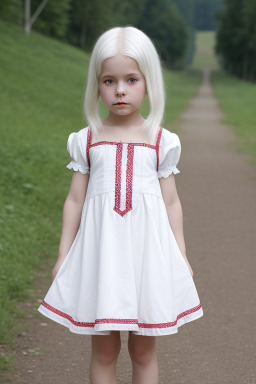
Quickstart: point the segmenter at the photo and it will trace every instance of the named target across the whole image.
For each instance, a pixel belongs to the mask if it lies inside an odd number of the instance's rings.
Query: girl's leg
[[[133,369],[132,384],[158,384],[158,365],[156,351],[156,341],[154,336],[148,336],[134,335],[130,330],[129,335],[128,344],[128,348],[132,363]]]
[[[91,338],[92,352],[90,366],[90,384],[116,384],[116,365],[117,361],[121,348],[120,331],[111,331],[111,335],[92,335]]]

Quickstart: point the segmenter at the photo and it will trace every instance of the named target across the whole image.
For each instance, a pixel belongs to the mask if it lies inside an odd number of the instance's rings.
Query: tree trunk
[[[87,23],[83,22],[81,27],[80,42],[80,47],[83,48],[85,47],[86,39],[86,24]]]
[[[244,48],[243,60],[242,69],[242,75],[243,79],[247,80],[248,76],[248,50],[247,43]]]
[[[30,34],[31,28],[31,24],[30,17],[31,7],[30,0],[25,0],[25,32],[28,36]]]

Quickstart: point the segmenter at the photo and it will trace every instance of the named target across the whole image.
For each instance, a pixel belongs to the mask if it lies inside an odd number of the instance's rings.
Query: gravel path
[[[192,99],[189,107],[183,115],[178,134],[181,140],[182,152],[179,168],[182,173],[176,177],[177,187],[183,208],[185,238],[188,258],[194,271],[194,278],[204,311],[203,317],[180,328],[178,334],[157,338],[157,345],[159,365],[159,384],[225,384],[256,384],[255,362],[256,358],[255,293],[256,289],[255,269],[256,207],[256,181],[255,168],[249,162],[249,158],[237,151],[237,141],[231,127],[221,124],[221,113],[209,82],[210,73],[206,68],[203,72],[203,81],[196,98]],[[38,279],[35,285],[36,294],[32,302],[22,303],[22,308],[27,308],[28,319],[20,321],[26,328],[20,332],[15,344],[16,348],[16,365],[12,371],[2,376],[1,383],[34,384],[61,384],[89,383],[89,364],[91,349],[91,336],[73,334],[66,328],[42,316],[36,309],[49,288],[49,275],[46,267],[37,272]],[[117,366],[118,384],[131,384],[131,365],[127,348],[128,332],[122,332],[122,347]]]

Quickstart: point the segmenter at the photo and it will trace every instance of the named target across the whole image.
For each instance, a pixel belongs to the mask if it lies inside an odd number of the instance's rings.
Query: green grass
[[[213,70],[211,77],[215,95],[219,101],[219,104],[225,116],[222,122],[232,126],[235,134],[239,138],[238,149],[239,150],[250,155],[251,161],[254,165],[256,162],[256,116],[255,111],[256,89],[255,84],[243,81],[229,75],[219,68],[216,57],[215,57],[213,48],[215,44],[215,32],[197,32],[197,47],[192,69],[193,68],[198,69],[207,67]]]
[[[56,262],[61,231],[63,204],[68,191],[72,173],[64,167],[70,161],[66,149],[68,134],[86,126],[82,113],[83,99],[89,55],[75,48],[33,32],[28,38],[22,29],[0,20],[0,47],[1,55],[0,78],[1,84],[0,103],[1,107],[0,114],[1,128],[0,132],[1,150],[0,222],[1,226],[0,254],[0,343],[7,347],[12,345],[12,341],[19,330],[19,318],[28,316],[22,308],[22,302],[31,300],[35,280],[46,278],[51,280],[50,272]],[[200,81],[200,74],[195,70],[165,73],[168,94],[165,127],[175,126],[179,113],[185,109],[190,98],[194,96]],[[0,352],[0,370],[8,369],[14,361],[12,354]],[[32,302],[33,315],[41,316],[37,311],[38,303]]]
[[[185,71],[171,72],[169,71],[164,73],[166,88],[167,98],[166,102],[165,117],[166,122],[165,127],[169,129],[178,133],[179,114],[187,108],[189,104],[190,99],[196,95],[199,85],[200,85],[202,76],[200,71],[193,69],[188,69]]]
[[[212,77],[212,83],[214,88],[214,92],[219,101],[220,107],[225,113],[224,123],[226,123],[233,126],[235,134],[239,137],[239,150],[250,155],[252,163],[256,165],[256,115],[255,111],[256,89],[255,84],[249,83],[231,76],[230,76],[223,71],[214,71]]]
[[[216,57],[214,53],[215,39],[215,32],[213,31],[205,32],[197,32],[196,37],[196,51],[192,65],[192,68],[203,69],[201,68],[219,69],[219,65]]]
[[[83,91],[85,79],[85,69],[89,58],[78,50],[34,33],[28,38],[21,29],[0,21],[0,34],[1,66],[0,70],[1,92],[0,97],[1,113],[1,148],[1,184],[0,219],[1,227],[0,250],[0,336],[1,344],[10,344],[19,327],[18,318],[27,314],[18,308],[16,303],[29,298],[33,281],[40,277],[40,265],[42,274],[45,267],[53,263],[58,251],[58,244],[61,228],[62,208],[66,192],[67,194],[71,174],[65,167],[69,160],[66,150],[66,141],[70,131],[76,130],[84,125],[81,111]],[[0,354],[0,369],[7,369],[12,358]]]

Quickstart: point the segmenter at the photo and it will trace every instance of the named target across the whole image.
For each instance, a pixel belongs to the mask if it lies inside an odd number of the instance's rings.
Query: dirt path
[[[255,168],[250,165],[247,156],[238,153],[236,149],[237,142],[231,128],[220,123],[221,114],[209,83],[209,71],[205,70],[202,84],[196,98],[192,99],[189,109],[182,115],[183,119],[178,133],[182,144],[182,153],[179,167],[181,174],[176,177],[178,191],[182,202],[184,218],[184,226],[187,254],[195,274],[194,278],[204,311],[204,317],[180,328],[178,334],[157,338],[160,384],[225,384],[256,384],[256,375],[254,369],[256,358],[255,294],[256,290],[255,267],[255,251],[256,185]],[[44,317],[36,311],[49,286],[49,275],[36,283],[36,296],[32,304],[27,303],[29,319],[25,321],[27,329],[20,333],[16,341],[16,368],[1,380],[3,384],[12,382],[19,384],[61,384],[89,383],[90,337],[73,334],[67,329]],[[127,349],[128,332],[122,332],[122,349],[117,366],[118,384],[131,384],[131,365]],[[39,270],[38,275],[45,274]]]

